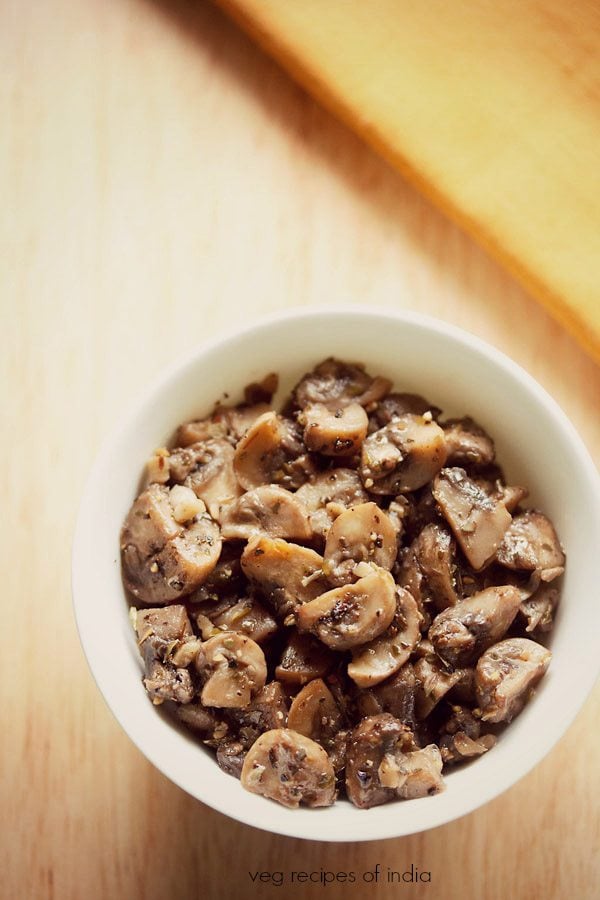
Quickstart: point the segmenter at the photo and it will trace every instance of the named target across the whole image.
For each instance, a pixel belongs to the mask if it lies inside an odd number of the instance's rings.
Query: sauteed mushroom
[[[494,722],[510,722],[523,708],[534,688],[546,672],[552,656],[550,650],[531,640],[523,638],[512,638],[500,642],[491,647],[480,657],[475,670],[477,697],[483,721]]]
[[[389,570],[395,561],[397,550],[396,531],[386,513],[373,502],[356,505],[343,512],[336,518],[328,532],[324,554],[324,565],[327,576],[333,583],[343,584],[349,581],[358,563],[363,562],[372,563]]]
[[[294,423],[271,411],[259,416],[245,433],[236,446],[233,459],[233,467],[240,485],[247,490],[266,484],[275,483],[287,488],[296,489],[309,478],[314,468],[299,437],[295,432]]]
[[[450,665],[456,667],[463,667],[471,663],[487,648],[504,636],[516,615],[521,603],[520,591],[510,585],[488,588],[460,601],[442,612],[435,618],[429,630],[428,636],[437,654]]]
[[[419,626],[421,619],[417,604],[410,592],[401,588],[397,588],[396,597],[396,609],[393,620],[389,627],[382,635],[353,652],[353,660],[348,666],[348,674],[361,689],[378,684],[391,676],[405,664],[420,638]]]
[[[398,494],[404,491],[414,491],[429,482],[444,465],[447,454],[443,431],[430,417],[407,414],[394,420],[369,436],[362,444],[360,473],[366,488],[374,494]]]
[[[353,402],[345,406],[320,403],[311,404],[302,412],[301,421],[304,425],[304,441],[308,450],[318,452],[327,456],[350,456],[358,451],[367,433],[368,419],[363,407],[358,403]]]
[[[297,808],[302,802],[310,807],[330,806],[335,800],[335,776],[332,764],[325,750],[313,740],[289,729],[273,729],[262,734],[249,750],[242,767],[241,778],[243,786],[252,793],[260,794],[291,808]]]
[[[334,519],[346,509],[369,499],[356,470],[344,467],[337,467],[315,475],[298,489],[295,495],[304,505],[308,512],[311,527],[314,533],[320,536],[325,537]]]
[[[207,514],[197,516],[183,524],[176,520],[169,489],[165,485],[151,484],[135,501],[125,521],[121,534],[121,547],[124,581],[131,594],[145,603],[166,603],[186,595],[203,582],[216,565],[221,549],[221,540],[218,526]]]
[[[264,485],[248,491],[235,501],[221,508],[220,520],[222,537],[226,540],[231,539],[247,540],[260,532],[276,538],[307,540],[313,536],[307,511],[296,495],[276,485]]]
[[[247,545],[241,557],[241,564],[246,577],[260,589],[273,608],[277,616],[284,620],[290,615],[294,615],[299,605],[307,602],[322,594],[327,585],[322,571],[323,559],[315,551],[283,540],[266,537],[254,537]]]
[[[354,583],[333,589],[300,606],[297,612],[297,622],[299,630],[312,632],[325,644],[335,650],[345,650],[368,642],[379,636],[391,624],[396,608],[394,581],[390,573],[379,567],[373,566],[372,573],[364,576]]]
[[[201,645],[196,660],[196,669],[205,680],[201,695],[202,704],[208,707],[231,708],[242,708],[248,705],[253,697],[265,686],[267,670],[264,654],[259,645],[249,638],[233,632],[226,632],[211,638]]]
[[[460,468],[445,468],[434,480],[433,494],[442,512],[471,566],[476,570],[483,568],[494,556],[512,520],[510,515],[503,503],[489,496]]]

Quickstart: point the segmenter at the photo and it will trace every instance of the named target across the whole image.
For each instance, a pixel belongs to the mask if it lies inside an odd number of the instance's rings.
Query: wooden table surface
[[[69,565],[73,525],[84,480],[102,438],[126,406],[163,365],[216,333],[282,307],[360,302],[421,310],[455,322],[489,340],[527,368],[558,399],[598,459],[600,370],[522,289],[377,157],[298,89],[215,9],[200,0],[47,0],[29,3],[0,2],[1,122],[0,154],[2,327],[1,384],[6,458],[2,465],[3,637],[0,667],[3,690],[0,889],[1,898],[119,898],[219,898],[260,896],[337,897],[346,896],[457,898],[593,898],[598,896],[600,690],[596,690],[565,737],[540,766],[503,796],[467,817],[429,833],[378,843],[331,845],[277,837],[229,820],[185,795],[148,764],[117,725],[96,689],[80,649],[71,610]],[[250,890],[249,870],[371,870],[377,865],[431,872],[431,884],[265,888]]]

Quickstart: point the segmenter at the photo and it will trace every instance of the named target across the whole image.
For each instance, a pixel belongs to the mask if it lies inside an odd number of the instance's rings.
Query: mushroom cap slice
[[[224,539],[238,539],[247,540],[258,533],[263,533],[275,538],[309,540],[313,535],[307,511],[296,495],[276,485],[263,485],[245,493],[234,502],[221,507],[220,515],[221,533]]]
[[[236,446],[233,461],[234,471],[240,484],[247,490],[266,484],[276,483],[289,488],[297,488],[308,479],[314,470],[314,466],[306,455],[304,447],[295,432],[295,423],[282,417],[272,410],[261,415],[255,420]]]
[[[438,614],[431,625],[428,634],[436,653],[451,666],[462,667],[474,662],[481,653],[504,636],[518,612],[522,599],[519,590],[511,585],[490,587],[462,600]]]
[[[471,465],[482,466],[491,465],[495,458],[495,449],[493,439],[474,420],[469,417],[450,419],[442,423],[448,452],[447,463],[451,466],[467,466]]]
[[[390,573],[379,567],[373,567],[373,572],[361,578],[353,584],[335,588],[300,606],[297,612],[297,622],[299,630],[312,632],[325,644],[335,650],[345,650],[368,642],[379,636],[390,625],[396,611],[395,583]]]
[[[304,505],[308,511],[312,529],[315,534],[325,537],[333,521],[344,509],[369,499],[358,474],[353,468],[337,467],[315,475],[298,489],[295,495]]]
[[[353,730],[347,745],[345,782],[348,797],[355,806],[364,809],[383,804],[395,798],[395,790],[382,784],[379,777],[379,767],[386,753],[394,751],[399,744],[402,748],[410,739],[410,733],[404,725],[387,712],[379,715],[365,717]]]
[[[256,536],[249,541],[241,556],[242,569],[247,578],[256,585],[267,599],[278,617],[285,620],[289,616],[294,615],[298,607],[323,593],[327,583],[322,572],[323,558],[313,550],[279,539],[275,539],[265,536]]]
[[[386,753],[381,762],[378,769],[378,776],[381,783],[386,788],[393,789],[398,799],[415,799],[440,793],[445,787],[441,773],[443,763],[439,748],[434,744],[430,744],[423,748],[409,752],[404,752],[397,748],[392,752]]]
[[[413,727],[415,720],[415,697],[416,683],[413,666],[409,661],[403,665],[393,676],[374,686],[359,690],[356,697],[357,711],[359,717],[376,715],[385,712],[389,713],[401,722]]]
[[[230,708],[242,708],[248,706],[251,700],[266,684],[267,668],[264,653],[258,644],[246,636],[231,632],[225,632],[202,643],[196,659],[196,667],[200,675],[206,679],[201,694],[202,705],[209,707]]]
[[[276,678],[288,685],[301,686],[315,679],[323,678],[334,666],[337,660],[332,651],[316,638],[309,634],[303,634],[293,629],[275,672]]]
[[[397,588],[397,603],[395,615],[389,628],[379,637],[354,651],[352,661],[348,666],[348,675],[361,688],[367,688],[379,684],[400,670],[408,660],[420,637],[420,627],[421,617],[416,601],[410,592],[402,588]]]
[[[555,609],[559,601],[559,590],[553,585],[542,582],[535,592],[529,597],[523,600],[520,607],[520,613],[527,621],[526,631],[546,633],[552,629]]]
[[[544,515],[536,511],[529,511],[515,516],[505,534],[496,554],[497,561],[509,569],[531,571],[538,570],[545,571],[555,569],[560,570],[564,567],[565,557],[557,534],[551,521]],[[557,575],[563,572],[557,571]]]
[[[371,492],[381,494],[398,494],[405,491],[413,491],[425,485],[438,473],[445,463],[447,454],[444,433],[433,419],[417,415],[405,414],[368,436],[362,446],[360,472],[365,487]]]
[[[228,440],[217,438],[196,443],[185,448],[174,449],[169,456],[169,468],[171,480],[177,484],[182,484],[192,489],[198,498],[202,499],[215,519],[218,518],[220,505],[236,498],[241,493],[233,467],[234,451]]]
[[[513,518],[502,502],[489,496],[460,468],[446,468],[434,479],[433,494],[445,518],[453,532],[470,565],[476,570],[480,570],[493,559]]]
[[[249,596],[238,599],[236,595],[220,601],[204,601],[195,608],[197,625],[206,639],[214,636],[217,630],[234,631],[245,635],[260,644],[266,641],[278,632],[279,628],[278,624],[271,613],[253,596]],[[206,635],[203,631],[208,623],[213,626]]]
[[[272,729],[262,734],[252,746],[246,755],[241,774],[241,783],[245,789],[273,800],[289,808],[297,808],[302,802],[310,807],[323,807],[332,805],[335,798],[335,775],[332,764],[326,752],[319,744],[307,737],[289,729]]]
[[[327,456],[351,456],[358,451],[367,434],[368,418],[364,409],[359,403],[353,402],[345,406],[337,406],[320,403],[311,404],[303,411],[302,419],[305,423],[304,434],[304,441],[308,450],[321,453]]]
[[[454,555],[455,545],[448,530],[435,522],[425,526],[412,543],[410,550],[424,582],[423,587],[419,578],[419,589],[426,599],[431,599],[439,611],[454,604],[459,600],[456,587],[456,567]]]
[[[449,670],[443,666],[442,662],[435,657],[426,656],[419,659],[414,666],[414,672],[417,684],[416,697],[416,712],[419,719],[425,719],[444,696],[465,677],[465,669]]]
[[[343,584],[350,580],[357,563],[368,562],[389,570],[395,561],[397,553],[396,531],[387,514],[373,502],[367,502],[353,507],[341,513],[332,524],[327,536],[324,554],[325,572],[334,583]]]
[[[422,416],[429,411],[436,420],[442,411],[421,395],[410,393],[393,392],[389,394],[379,402],[373,414],[373,418],[380,428],[388,424],[393,420],[407,414]]]
[[[293,390],[292,395],[301,410],[314,403],[336,403],[340,405],[356,402],[364,406],[377,402],[389,392],[392,383],[387,379],[380,376],[374,378],[369,375],[361,364],[348,363],[330,357],[317,365],[312,372],[305,375]]]
[[[482,720],[494,723],[511,721],[523,708],[530,696],[533,689],[543,676],[548,668],[552,655],[550,650],[531,640],[523,638],[511,638],[500,642],[489,648],[479,659],[475,671],[475,680],[478,704],[482,714]]]
[[[343,714],[328,687],[321,678],[317,678],[305,685],[295,697],[292,702],[289,711],[287,724],[289,728],[316,741],[329,750],[333,745],[336,734],[340,731],[343,725]]]
[[[191,592],[205,580],[217,564],[222,545],[218,525],[206,514],[200,515],[183,524],[176,521],[169,491],[164,485],[151,484],[134,502],[125,521],[121,534],[121,545],[124,581],[127,588],[135,597],[148,604],[162,604],[176,600]]]

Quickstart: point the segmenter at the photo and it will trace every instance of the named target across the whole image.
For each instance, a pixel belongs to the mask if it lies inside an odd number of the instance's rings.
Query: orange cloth
[[[600,53],[600,6],[592,0],[363,0],[215,0],[309,90],[444,209],[518,276],[600,362]]]

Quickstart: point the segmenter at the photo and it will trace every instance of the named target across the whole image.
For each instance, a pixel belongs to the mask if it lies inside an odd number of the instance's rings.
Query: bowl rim
[[[92,635],[84,612],[86,592],[84,588],[86,572],[82,570],[83,548],[88,537],[92,500],[100,474],[130,425],[161,390],[180,377],[204,355],[226,347],[230,341],[249,338],[272,325],[306,319],[342,318],[349,317],[414,324],[456,342],[485,357],[505,374],[517,379],[538,404],[542,405],[566,437],[569,445],[583,469],[597,517],[600,523],[600,475],[583,440],[556,400],[521,366],[487,341],[454,324],[433,316],[419,312],[353,304],[290,308],[262,316],[252,323],[240,328],[223,329],[210,339],[195,346],[184,357],[169,364],[160,371],[126,408],[102,442],[85,482],[73,532],[71,568],[71,586],[74,615],[81,645],[92,676],[108,708],[139,751],[164,775],[191,796],[232,819],[268,832],[308,840],[347,842],[391,839],[439,827],[474,811],[512,787],[533,769],[552,749],[568,729],[586,701],[600,673],[600,654],[588,665],[577,697],[556,723],[543,734],[521,762],[517,776],[506,771],[461,808],[434,815],[430,824],[418,824],[410,829],[390,834],[389,825],[370,822],[368,827],[315,837],[312,828],[263,823],[247,812],[243,805],[223,807],[187,787],[176,772],[167,772],[148,747],[135,736],[127,718],[114,709],[102,674],[94,664],[94,655],[90,650]]]

